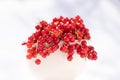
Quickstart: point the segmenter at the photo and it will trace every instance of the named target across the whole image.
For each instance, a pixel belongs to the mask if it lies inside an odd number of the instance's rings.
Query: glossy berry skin
[[[73,57],[72,55],[69,55],[67,58],[68,61],[72,61]]]
[[[36,30],[40,30],[40,28],[41,30],[40,25],[37,25],[35,26]]]
[[[68,48],[64,46],[63,45],[60,49],[61,51],[67,53],[68,52]]]
[[[27,60],[28,59],[32,59],[32,55],[28,54],[30,55],[26,55]]]
[[[27,47],[27,53],[26,58],[30,60],[30,59],[35,58],[35,64],[39,65],[41,62],[41,60],[36,57],[39,55],[43,58],[45,58],[51,54],[52,54],[59,49],[60,49],[61,52],[67,55],[67,59],[68,61],[72,61],[73,59],[73,55],[77,53],[81,58],[88,58],[90,60],[96,60],[97,58],[97,52],[95,51],[93,46],[87,44],[87,41],[91,39],[90,32],[89,34],[89,29],[84,26],[83,21],[79,15],[78,15],[72,18],[65,17],[61,16],[57,18],[58,17],[53,18],[52,22],[48,23],[47,21],[43,20],[41,21],[35,26],[36,32],[35,31],[32,35],[28,37],[28,41],[27,42],[23,42],[22,45],[26,45]]]
[[[35,64],[39,65],[41,62],[41,60],[40,59],[36,59],[35,62]]]

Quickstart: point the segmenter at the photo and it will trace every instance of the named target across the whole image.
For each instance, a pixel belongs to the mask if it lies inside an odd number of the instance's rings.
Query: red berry
[[[49,36],[46,40],[46,41],[49,45],[53,40],[53,38]]]
[[[75,49],[76,49],[81,46],[77,43],[75,45]]]
[[[81,43],[82,47],[84,45],[87,45],[87,43],[84,39]]]
[[[94,47],[92,46],[88,46],[88,47],[90,50],[94,50]]]
[[[87,57],[86,56],[85,53],[80,53],[80,57],[83,58]]]
[[[81,46],[84,48],[88,47],[87,46],[87,42],[85,40],[81,42]]]
[[[52,47],[52,51],[56,51],[59,47],[59,45],[55,45]]]
[[[32,43],[34,40],[34,36],[33,35],[29,37],[28,38],[28,42]]]
[[[88,55],[88,59],[92,60],[96,60],[97,58],[97,52],[95,51],[91,51],[93,52],[89,52]]]
[[[53,50],[51,46],[49,49],[47,49],[48,54],[53,52]]]
[[[27,52],[28,54],[32,54],[33,52],[33,50],[32,49],[28,49]]]
[[[67,53],[67,60],[70,61],[73,59],[74,51],[76,51],[79,56],[80,54],[81,58],[86,58],[86,57],[91,60],[95,60],[97,59],[97,55],[96,51],[95,51],[93,46],[91,46],[87,45],[87,40],[90,40],[91,36],[90,37],[89,29],[86,28],[83,22],[83,21],[79,15],[78,15],[73,18],[64,17],[60,16],[59,18],[54,18],[52,22],[48,23],[45,21],[44,20],[40,21],[40,23],[35,26],[36,32],[35,31],[32,35],[28,37],[28,41],[25,42],[21,44],[27,46],[27,53],[26,58],[28,59],[35,58],[39,55],[38,54],[44,58],[45,58],[55,51],[59,49],[60,49],[60,51]],[[37,65],[41,63],[40,59],[36,59],[35,62]]]
[[[36,27],[35,25],[36,30],[40,30],[40,26],[38,24]]]
[[[35,62],[35,64],[39,65],[41,62],[41,60],[40,59],[36,59]]]
[[[70,42],[74,42],[75,41],[75,37],[76,36],[72,35],[70,37]]]
[[[56,37],[54,37],[53,40],[54,43],[57,44],[60,42],[60,39]]]
[[[73,57],[72,55],[69,55],[67,58],[68,61],[72,61]]]
[[[66,42],[69,42],[70,38],[69,40],[68,36],[66,36],[62,39]]]
[[[26,56],[27,59],[31,59],[32,57],[33,56],[29,54],[27,55]]]
[[[44,59],[45,58],[47,57],[47,54],[45,53],[41,55]]]
[[[63,52],[68,52],[68,48],[64,46],[63,46],[59,49]]]
[[[43,45],[38,45],[38,50],[40,50],[40,51],[44,49],[46,47]]]
[[[71,45],[69,45],[68,48],[70,50],[74,50],[75,49],[75,45],[73,44]]]
[[[46,27],[48,24],[46,21],[42,20],[40,23],[42,27]]]
[[[31,48],[32,47],[32,43],[27,43],[27,48]]]
[[[75,18],[78,20],[81,19],[79,15],[78,14]]]
[[[97,55],[93,55],[93,56],[92,60],[96,60],[97,59]]]
[[[70,51],[69,50],[68,55],[73,55],[74,53],[74,51]]]

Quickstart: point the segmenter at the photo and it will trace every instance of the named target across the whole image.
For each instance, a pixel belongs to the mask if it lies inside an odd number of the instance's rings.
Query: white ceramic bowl
[[[67,61],[67,57],[66,54],[61,52],[61,51],[58,50],[56,51],[49,56],[45,58],[46,59],[40,57],[39,55],[39,57],[41,60],[41,64],[39,65],[34,64],[34,62],[33,61],[35,60],[30,61],[28,61],[29,63],[30,70],[32,71],[33,75],[35,75],[37,79],[38,80],[74,80],[79,73],[81,71],[82,71],[85,64],[85,60],[80,58],[81,57],[77,54],[74,54],[73,59],[72,61]]]

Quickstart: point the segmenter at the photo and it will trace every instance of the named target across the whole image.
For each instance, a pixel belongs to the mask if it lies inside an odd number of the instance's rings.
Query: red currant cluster
[[[67,17],[65,18],[61,16],[58,18],[54,18],[52,22],[51,23],[47,23],[47,22],[43,20],[34,28],[36,28],[36,32],[34,33],[29,37],[27,42],[22,43],[22,45],[26,45],[28,49],[27,50],[27,56],[26,54],[27,59],[36,58],[35,62],[36,64],[40,64],[41,62],[41,60],[35,57],[38,55],[43,56],[41,57],[45,58],[58,49],[61,49],[59,50],[67,54],[67,60],[70,61],[73,59],[74,52],[76,49],[76,53],[82,58],[87,58],[91,60],[95,60],[97,59],[97,55],[96,51],[95,51],[93,46],[87,45],[87,40],[90,40],[90,36],[89,31],[85,26],[83,23],[83,20],[79,17],[81,16],[77,16],[73,18],[69,18]]]

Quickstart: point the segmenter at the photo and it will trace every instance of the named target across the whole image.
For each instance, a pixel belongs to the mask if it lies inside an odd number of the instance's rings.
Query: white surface
[[[80,55],[79,57],[78,54],[74,54],[74,56],[72,57],[74,57],[72,61],[70,62],[66,59],[66,57],[67,59],[66,54],[63,53],[59,50],[55,51],[54,53],[47,57],[45,59],[40,56],[36,56],[41,59],[41,63],[40,66],[38,66],[34,64],[33,65],[34,61],[35,60],[29,61],[29,68],[33,75],[34,74],[36,78],[36,80],[42,80],[40,79],[47,80],[74,80],[77,76],[78,74],[84,71],[85,61],[84,59],[80,59]]]
[[[120,68],[119,70],[120,64],[120,41],[120,31],[119,33],[120,27],[120,1],[118,0],[91,0],[93,1],[85,0],[42,0],[38,1],[30,0],[32,1],[26,0],[22,0],[2,1],[4,0],[0,1],[0,80],[34,80],[37,78],[31,72],[28,68],[27,63],[27,59],[26,61],[25,56],[24,47],[21,46],[21,42],[25,41],[30,34],[35,31],[34,27],[39,21],[43,19],[48,21],[50,22],[53,17],[56,17],[61,15],[65,16],[72,17],[76,15],[80,15],[83,19],[86,26],[90,29],[90,34],[91,32],[92,39],[89,43],[96,47],[95,48],[98,53],[98,60],[96,61],[91,61],[87,60],[86,63],[84,70],[80,74],[78,77],[78,80],[119,80],[120,78]]]

